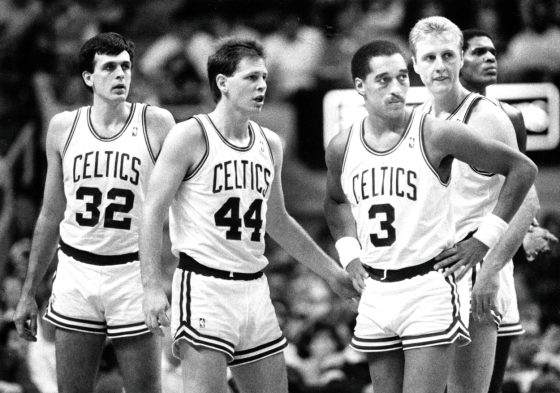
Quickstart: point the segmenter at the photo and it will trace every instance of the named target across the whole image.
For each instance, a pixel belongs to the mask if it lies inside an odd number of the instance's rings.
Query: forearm
[[[140,231],[140,242],[139,246],[140,252],[140,260],[142,283],[145,288],[161,285],[162,281],[161,260],[162,243],[164,219],[165,215],[160,213],[153,213],[148,211],[144,213],[144,217]]]
[[[508,228],[499,241],[488,253],[485,258],[485,262],[482,266],[482,270],[495,273],[499,271],[509,260],[511,260],[521,245],[524,237],[528,230],[539,207],[538,199],[534,185],[529,191],[525,199],[517,212],[510,222]]]
[[[343,237],[349,236],[357,238],[357,234],[355,222],[352,214],[350,205],[347,203],[340,203],[330,198],[326,198],[324,205],[324,212],[327,223],[332,236],[335,241]]]
[[[334,272],[340,269],[336,262],[331,258],[318,246],[304,229],[290,215],[286,219],[267,225],[269,229],[267,232],[280,246],[294,258],[317,274],[324,278],[330,278]]]
[[[501,218],[506,222],[510,222],[525,199],[534,182],[536,175],[536,166],[533,164],[524,163],[515,167],[515,170],[510,171],[508,176],[506,178],[499,195],[497,203],[492,213]]]
[[[41,214],[38,219],[34,232],[33,239],[26,276],[22,289],[22,296],[35,296],[38,286],[43,279],[57,249],[57,245],[59,237],[59,220],[52,220]]]

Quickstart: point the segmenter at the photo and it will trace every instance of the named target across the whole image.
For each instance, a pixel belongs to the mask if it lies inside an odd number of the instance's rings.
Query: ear
[[[227,93],[228,89],[227,77],[226,76],[222,74],[218,74],[216,77],[216,83],[222,94]]]
[[[365,90],[364,81],[360,78],[356,77],[354,80],[354,87],[357,92],[362,96],[366,95],[365,94]]]
[[[82,77],[86,86],[91,87],[93,86],[92,74],[91,73],[87,71],[83,71],[82,73]]]

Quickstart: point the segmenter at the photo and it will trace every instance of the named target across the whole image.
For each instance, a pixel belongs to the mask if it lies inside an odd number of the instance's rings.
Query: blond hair
[[[462,50],[463,40],[463,35],[458,26],[445,17],[439,16],[433,16],[421,19],[420,19],[411,30],[409,36],[409,46],[414,56],[416,53],[416,45],[419,40],[426,35],[433,34],[438,35],[447,32],[453,33],[459,40],[459,49]]]

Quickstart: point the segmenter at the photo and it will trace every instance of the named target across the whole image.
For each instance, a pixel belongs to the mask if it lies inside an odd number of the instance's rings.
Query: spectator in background
[[[520,0],[520,8],[524,26],[522,30],[513,36],[507,47],[507,51],[500,61],[506,81],[527,82],[553,81],[558,78],[560,69],[560,27],[554,21],[555,16],[554,12],[556,0]]]
[[[29,371],[27,360],[27,344],[24,340],[19,338],[15,327],[12,322],[0,321],[0,392],[5,393],[40,393],[36,386],[32,382]]]
[[[318,320],[303,333],[297,344],[297,352],[299,356],[299,361],[293,365],[300,373],[306,386],[312,388],[318,388],[338,384],[347,378],[342,370],[343,358],[342,353],[346,343],[344,343],[334,325]],[[342,388],[338,385],[338,389]]]

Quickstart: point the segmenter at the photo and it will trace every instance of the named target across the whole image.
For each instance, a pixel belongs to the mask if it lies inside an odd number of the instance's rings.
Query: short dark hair
[[[129,52],[131,63],[133,63],[135,46],[134,43],[118,33],[113,32],[97,34],[96,35],[84,43],[81,48],[79,54],[79,71],[81,75],[84,71],[93,72],[94,68],[94,59],[96,54],[117,55],[124,51]]]
[[[494,40],[493,39],[490,34],[482,30],[478,29],[464,29],[466,30],[462,30],[463,38],[463,42],[462,46],[463,52],[467,50],[469,46],[469,40],[476,37],[487,37],[491,40]]]
[[[352,79],[358,78],[365,79],[367,75],[372,71],[369,65],[371,58],[379,56],[391,56],[395,54],[401,54],[404,59],[404,55],[399,47],[394,42],[383,40],[375,40],[364,45],[357,50],[353,56],[351,62],[351,69]]]
[[[230,76],[234,74],[240,61],[244,58],[265,58],[263,46],[255,40],[238,38],[226,38],[219,46],[215,53],[208,57],[207,68],[208,79],[213,98],[216,103],[221,99],[221,92],[218,87],[216,81],[216,75],[221,74],[226,76]]]

